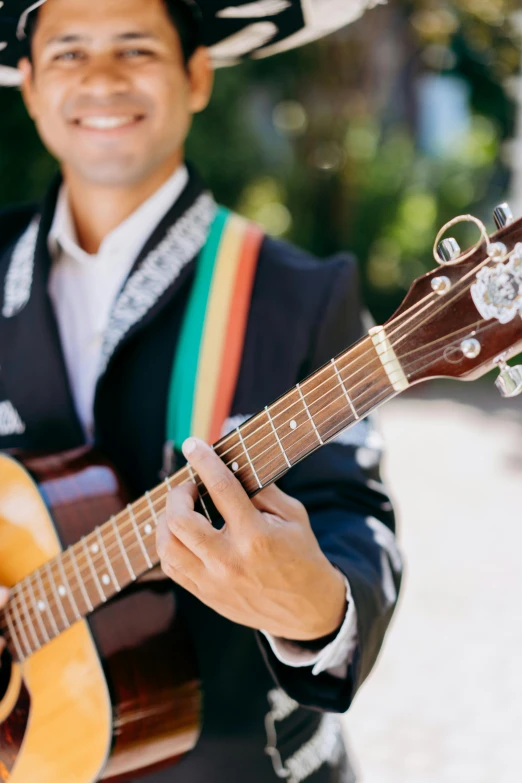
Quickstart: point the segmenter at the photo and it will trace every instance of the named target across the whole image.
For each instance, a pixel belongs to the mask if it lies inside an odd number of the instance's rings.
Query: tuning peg
[[[509,205],[506,202],[496,207],[493,214],[496,226],[499,230],[504,228],[510,225],[514,222],[514,217]]]
[[[500,373],[495,383],[502,396],[509,398],[514,397],[522,393],[522,366],[509,366],[503,363],[501,366]]]
[[[447,263],[452,261],[458,257],[461,253],[461,248],[456,239],[450,237],[443,240],[438,246],[437,251],[440,258],[443,263]]]

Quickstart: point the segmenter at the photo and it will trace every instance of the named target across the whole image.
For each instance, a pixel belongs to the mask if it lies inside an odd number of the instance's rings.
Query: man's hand
[[[0,610],[6,606],[10,596],[10,592],[8,588],[2,587],[0,585]],[[6,644],[5,639],[0,636],[0,657],[5,649]]]
[[[190,438],[183,445],[184,454],[205,485],[217,509],[227,524],[219,531],[212,527],[206,518],[194,510],[197,493],[194,485],[186,484],[174,489],[169,493],[165,515],[161,517],[157,532],[157,547],[164,573],[217,612],[234,622],[267,632],[274,636],[299,641],[315,640],[332,633],[342,624],[346,610],[346,589],[342,574],[330,563],[322,552],[314,535],[304,506],[272,485],[251,500],[237,479],[210,447],[198,439]]]

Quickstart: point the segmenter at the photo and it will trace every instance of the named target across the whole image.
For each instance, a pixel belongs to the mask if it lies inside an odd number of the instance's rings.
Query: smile
[[[143,119],[143,115],[124,115],[120,116],[94,116],[77,119],[73,122],[78,126],[97,130],[111,130],[131,125]]]

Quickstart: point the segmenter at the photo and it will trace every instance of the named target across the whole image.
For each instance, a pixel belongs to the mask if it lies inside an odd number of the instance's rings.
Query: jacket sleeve
[[[281,688],[302,705],[326,711],[343,712],[348,709],[358,689],[373,668],[397,601],[402,565],[395,537],[394,512],[379,476],[380,439],[370,419],[359,423],[294,467],[278,484],[284,491],[303,502],[309,514],[314,532],[323,551],[329,559],[348,579],[357,612],[357,645],[345,679],[341,679],[326,672],[313,675],[312,667],[293,668],[280,662],[273,653],[266,639],[259,634],[259,642],[270,670]],[[329,262],[331,280],[325,300],[319,309],[304,375],[314,371],[359,339],[363,332],[355,262],[349,258],[339,257],[336,263]]]

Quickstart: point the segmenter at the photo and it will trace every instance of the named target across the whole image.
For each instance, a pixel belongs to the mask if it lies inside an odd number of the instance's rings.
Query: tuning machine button
[[[500,373],[495,383],[502,396],[507,398],[514,397],[522,393],[522,366],[510,366],[503,362],[500,365]]]
[[[479,341],[475,338],[471,337],[466,339],[462,341],[460,347],[465,357],[471,359],[478,357],[481,351],[481,345]]]
[[[504,228],[510,225],[514,222],[514,217],[512,211],[507,203],[503,203],[497,207],[494,211],[494,218],[496,226],[499,230]]]
[[[450,237],[443,240],[438,246],[437,251],[440,258],[443,263],[449,263],[458,257],[462,252],[461,248],[456,239]]]
[[[451,287],[451,283],[450,279],[446,276],[436,276],[431,281],[431,287],[433,291],[437,294],[441,296],[448,292]]]

